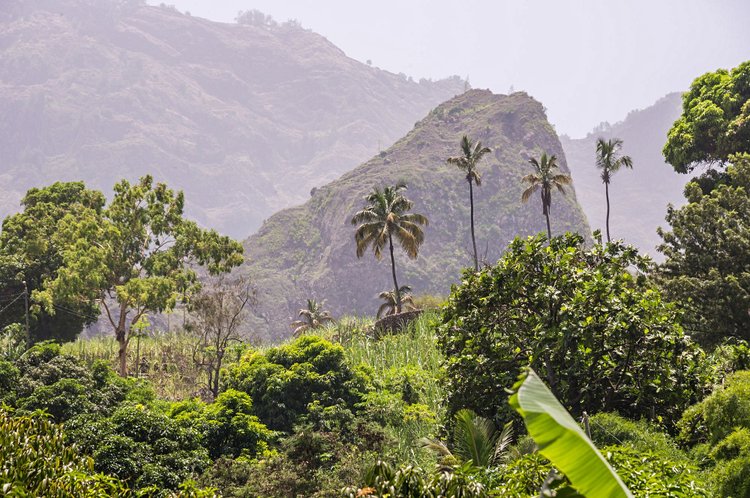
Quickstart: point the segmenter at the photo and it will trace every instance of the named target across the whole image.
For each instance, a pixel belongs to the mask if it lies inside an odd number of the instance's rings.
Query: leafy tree
[[[400,183],[394,186],[388,186],[381,190],[376,187],[365,199],[369,204],[355,214],[351,221],[352,225],[358,225],[355,234],[357,257],[361,257],[371,244],[376,258],[380,261],[383,248],[388,244],[391,262],[394,291],[396,298],[396,311],[401,312],[402,301],[399,286],[397,280],[393,244],[393,238],[397,241],[412,260],[418,256],[418,251],[424,239],[424,235],[421,226],[429,224],[427,218],[421,214],[407,213],[413,208],[413,203],[400,193],[407,188],[405,184]]]
[[[441,458],[444,464],[461,464],[470,462],[477,467],[489,468],[500,464],[507,455],[512,436],[512,427],[510,423],[506,424],[502,431],[498,431],[493,422],[489,419],[477,415],[469,409],[461,409],[454,415],[455,421],[452,440],[453,450],[441,441],[427,438],[422,441],[424,447],[433,451]]]
[[[638,255],[636,249],[617,242],[585,248],[581,235],[569,234],[551,239],[547,248],[543,236],[514,240],[498,264],[477,274],[464,273],[461,285],[453,288],[438,331],[438,343],[445,356],[448,414],[465,407],[497,422],[508,421],[510,413],[502,393],[506,386],[513,384],[521,369],[530,364],[546,381],[557,398],[578,417],[584,412],[616,411],[635,418],[659,419],[668,424],[695,398],[704,382],[698,367],[703,357],[702,353],[682,332],[676,307],[663,301],[659,292],[640,273],[648,267],[648,260]]]
[[[596,145],[597,157],[596,165],[601,171],[601,176],[602,180],[605,185],[605,193],[607,205],[606,222],[606,226],[607,242],[611,241],[609,225],[610,213],[609,184],[611,180],[611,176],[618,172],[622,167],[632,169],[632,159],[628,156],[620,156],[618,153],[622,146],[622,140],[616,138],[607,140],[599,138]]]
[[[663,150],[666,159],[678,173],[688,173],[700,164],[722,164],[728,161],[732,154],[743,153],[750,153],[750,60],[729,71],[722,69],[704,74],[693,81],[689,91],[683,95],[683,114],[673,125],[668,134],[668,139]]]
[[[448,164],[456,165],[462,171],[466,173],[466,179],[469,185],[470,203],[470,220],[471,232],[474,260],[474,269],[478,272],[478,256],[475,237],[474,210],[473,185],[481,186],[481,176],[476,167],[486,153],[492,152],[490,148],[482,146],[481,142],[474,143],[465,135],[461,139],[460,146],[464,156],[452,157],[447,159]]]
[[[42,289],[45,280],[54,279],[63,263],[62,251],[64,247],[55,235],[61,220],[67,216],[75,217],[82,211],[90,210],[100,214],[105,202],[104,196],[99,192],[86,189],[82,182],[57,183],[47,187],[30,189],[21,202],[25,211],[5,218],[0,236],[0,295],[4,306],[10,306],[0,314],[0,327],[13,323],[24,323],[25,305],[21,296],[24,291],[32,292]],[[57,313],[49,313],[38,305],[32,306],[28,340],[32,343],[52,339],[62,342],[74,339],[81,331],[84,326],[96,320],[96,308],[87,302],[63,303],[53,300],[50,304]],[[18,298],[13,305],[7,304],[14,296]]]
[[[369,386],[368,378],[346,365],[343,348],[319,337],[307,335],[299,338],[290,344],[270,349],[264,354],[260,352],[252,352],[243,357],[240,362],[231,366],[225,379],[226,387],[249,393],[253,401],[253,413],[273,430],[290,431],[303,415],[308,414],[310,405],[315,402],[324,407],[340,406],[353,409]]]
[[[727,169],[728,181],[705,194],[696,183],[688,183],[685,188],[688,204],[678,209],[669,207],[666,219],[672,231],[658,230],[664,243],[658,248],[667,258],[659,268],[660,282],[669,298],[685,304],[685,328],[696,340],[707,347],[712,347],[731,337],[749,340],[750,334],[750,255],[750,155],[733,156],[733,165]]]
[[[226,353],[231,343],[241,341],[243,323],[246,319],[249,306],[255,303],[255,292],[245,278],[240,277],[228,282],[223,275],[213,279],[195,296],[190,301],[191,312],[196,321],[190,325],[198,339],[193,355],[194,361],[205,369],[208,375],[208,387],[215,398],[219,395],[220,375]]]
[[[397,313],[397,301],[395,292],[391,290],[379,292],[378,298],[384,301],[379,308],[376,315],[377,319]],[[406,285],[399,288],[399,294],[401,298],[402,308],[416,309],[411,291],[411,287]]]
[[[194,223],[183,218],[184,197],[181,192],[176,194],[161,183],[154,184],[151,176],[145,176],[135,185],[123,180],[114,187],[115,195],[110,204],[100,212],[94,209],[81,209],[77,216],[67,215],[60,222],[54,240],[60,245],[63,263],[54,277],[45,281],[43,290],[34,292],[34,297],[45,305],[47,312],[53,313],[56,300],[68,303],[96,303],[102,308],[119,344],[119,372],[124,377],[127,373],[127,351],[132,329],[147,313],[172,309],[179,296],[195,290],[199,286],[193,264],[206,265],[210,274],[220,274],[241,263],[243,250],[240,244],[215,232],[201,229]]]
[[[553,155],[548,157],[546,153],[543,153],[540,159],[532,158],[529,161],[534,167],[536,171],[523,177],[522,181],[530,185],[527,188],[522,194],[522,202],[526,203],[535,192],[540,191],[542,207],[542,213],[546,219],[548,239],[552,239],[549,215],[552,201],[552,191],[555,187],[561,194],[565,194],[564,186],[571,184],[572,182],[570,175],[556,173],[557,167],[556,160],[558,159]]]
[[[306,332],[320,328],[326,323],[332,323],[334,320],[329,311],[323,310],[324,303],[319,303],[313,299],[308,299],[306,308],[299,309],[299,314],[300,320],[293,321],[290,325],[294,329],[293,334],[296,337]]]

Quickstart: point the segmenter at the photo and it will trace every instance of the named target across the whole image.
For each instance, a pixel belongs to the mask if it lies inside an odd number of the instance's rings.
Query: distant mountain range
[[[185,190],[188,214],[203,224],[236,237],[246,237],[260,226],[262,220],[278,210],[304,201],[312,188],[329,182],[399,139],[432,107],[464,91],[465,84],[458,76],[437,82],[416,81],[354,61],[323,37],[292,23],[274,24],[250,17],[251,24],[218,23],[182,14],[171,8],[150,7],[136,0],[3,0],[0,10],[0,217],[19,210],[18,202],[28,188],[62,180],[84,180],[88,186],[108,193],[119,178],[134,180],[148,172],[176,189]]]
[[[656,231],[657,226],[666,227],[665,217],[668,203],[678,206],[684,204],[683,187],[690,177],[676,173],[671,166],[665,163],[662,152],[668,131],[681,112],[681,97],[679,93],[671,93],[646,109],[630,112],[622,122],[603,126],[580,139],[572,139],[562,135],[561,141],[574,180],[579,201],[585,212],[592,229],[601,229],[604,235],[606,209],[605,190],[595,164],[597,139],[616,137],[623,139],[623,153],[631,156],[633,160],[633,170],[622,170],[612,177],[610,188],[611,211],[610,230],[613,238],[622,239],[636,246],[658,260],[662,259],[655,247],[662,242]]]
[[[562,171],[568,171],[562,147],[540,104],[524,93],[497,95],[485,90],[472,90],[440,105],[392,146],[340,178],[316,190],[305,204],[279,212],[267,220],[258,232],[245,242],[247,261],[243,271],[250,275],[259,292],[254,327],[266,339],[276,340],[291,335],[289,324],[308,297],[327,301],[326,307],[336,315],[374,315],[379,305],[377,293],[392,288],[389,260],[378,262],[369,250],[361,260],[355,256],[354,228],[350,223],[351,216],[364,205],[364,196],[376,186],[392,185],[403,179],[409,187],[406,195],[414,201],[414,211],[426,215],[430,221],[418,259],[410,262],[400,250],[396,256],[400,284],[410,285],[415,294],[447,295],[451,284],[458,282],[462,268],[471,266],[468,187],[464,174],[455,167],[446,164],[446,158],[459,154],[459,140],[464,133],[493,149],[479,167],[483,178],[481,187],[476,188],[477,246],[484,262],[495,263],[513,237],[546,231],[538,197],[527,204],[521,204],[522,176],[533,171],[527,160],[544,152],[557,155]],[[551,218],[553,234],[569,230],[589,234],[588,225],[572,188],[566,197],[555,192]]]

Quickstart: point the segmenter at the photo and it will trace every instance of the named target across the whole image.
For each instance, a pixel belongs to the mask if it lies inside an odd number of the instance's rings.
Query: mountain
[[[356,259],[352,215],[364,206],[364,196],[375,187],[405,181],[409,187],[405,195],[415,202],[413,211],[426,215],[430,221],[418,259],[411,262],[400,249],[396,256],[399,284],[411,286],[415,294],[447,295],[451,284],[459,280],[461,269],[471,265],[468,189],[464,176],[457,168],[446,164],[446,157],[459,155],[459,140],[464,133],[492,148],[481,164],[482,186],[475,189],[477,245],[484,261],[495,262],[509,242],[517,235],[524,236],[546,230],[538,196],[527,204],[521,204],[522,176],[532,171],[527,159],[545,151],[558,156],[561,169],[567,171],[564,154],[556,133],[548,122],[542,105],[524,93],[497,95],[485,90],[471,90],[438,106],[395,144],[340,178],[316,190],[305,204],[279,212],[267,220],[260,229],[245,242],[247,262],[243,269],[252,279],[259,292],[253,328],[265,339],[275,340],[291,334],[290,323],[307,298],[326,300],[326,306],[335,316],[374,314],[379,305],[377,293],[392,287],[388,258],[378,262],[369,250],[362,259]],[[573,230],[589,234],[585,217],[576,200],[575,190],[571,189],[567,196],[554,194],[551,218],[553,232]]]
[[[28,188],[62,180],[80,180],[108,194],[119,178],[134,180],[149,172],[175,189],[185,190],[188,214],[202,224],[242,239],[260,226],[262,220],[279,209],[304,202],[312,188],[333,180],[404,135],[430,108],[465,90],[465,83],[457,77],[435,82],[417,81],[354,61],[323,37],[290,22],[278,24],[263,16],[245,16],[242,24],[217,23],[180,13],[172,8],[148,6],[137,0],[3,0],[0,10],[0,216],[19,210],[18,201]]]
[[[670,93],[648,108],[630,112],[624,120],[613,125],[604,125],[588,134],[585,138],[575,139],[562,136],[561,141],[574,180],[579,201],[586,214],[592,229],[601,229],[605,237],[606,200],[604,186],[595,165],[597,139],[616,137],[623,139],[622,153],[632,156],[633,170],[622,170],[612,177],[610,185],[610,231],[613,238],[623,239],[660,261],[660,254],[654,249],[662,241],[655,231],[658,226],[666,226],[665,217],[668,203],[679,206],[684,204],[683,187],[690,177],[675,173],[672,167],[665,162],[661,152],[670,128],[681,112],[681,97],[679,93]]]

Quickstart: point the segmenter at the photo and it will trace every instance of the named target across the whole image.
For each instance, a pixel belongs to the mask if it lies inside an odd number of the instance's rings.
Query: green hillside
[[[394,145],[339,179],[313,191],[310,199],[303,205],[277,213],[265,222],[259,231],[244,243],[248,262],[244,268],[259,289],[254,328],[263,338],[276,340],[290,334],[289,323],[308,297],[324,300],[334,315],[374,313],[378,306],[377,293],[391,287],[389,262],[379,262],[369,253],[359,261],[356,257],[351,216],[363,206],[363,197],[374,187],[405,181],[408,186],[407,196],[414,201],[414,210],[427,216],[431,223],[425,230],[425,242],[416,261],[408,261],[403,252],[396,255],[400,284],[411,286],[415,294],[447,295],[452,283],[457,282],[462,268],[471,265],[468,190],[467,183],[458,169],[445,163],[447,157],[457,155],[459,138],[465,133],[493,149],[480,166],[484,182],[475,192],[478,253],[484,262],[494,263],[515,235],[529,235],[546,229],[537,196],[525,205],[521,203],[522,177],[532,171],[526,160],[546,152],[557,155],[563,172],[568,170],[557,134],[548,122],[542,105],[524,93],[497,95],[485,90],[472,90],[440,105],[415,125],[414,129]],[[553,234],[569,230],[589,234],[587,222],[571,188],[567,196],[554,195],[551,218]]]

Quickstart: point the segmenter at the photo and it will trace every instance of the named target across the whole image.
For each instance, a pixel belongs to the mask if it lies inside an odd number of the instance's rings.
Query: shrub
[[[299,418],[307,412],[308,405],[315,400],[323,406],[342,405],[351,409],[361,401],[361,396],[369,387],[365,377],[348,366],[345,361],[343,348],[319,337],[309,335],[302,337],[287,345],[269,349],[266,353],[252,352],[247,355],[237,364],[230,367],[226,380],[226,387],[246,392],[253,399],[253,412],[272,430],[290,431]]]
[[[521,369],[529,364],[546,380],[555,396],[574,414],[616,411],[626,416],[673,422],[701,391],[705,379],[699,367],[704,355],[683,333],[675,307],[663,301],[660,295],[639,272],[648,269],[648,261],[637,254],[636,249],[619,243],[597,244],[586,250],[582,236],[568,234],[548,241],[542,236],[515,239],[496,266],[477,272],[465,272],[460,286],[454,286],[438,332],[438,342],[446,358],[449,417],[458,410],[467,407],[498,422],[508,420],[511,415],[503,389],[513,384]]]

